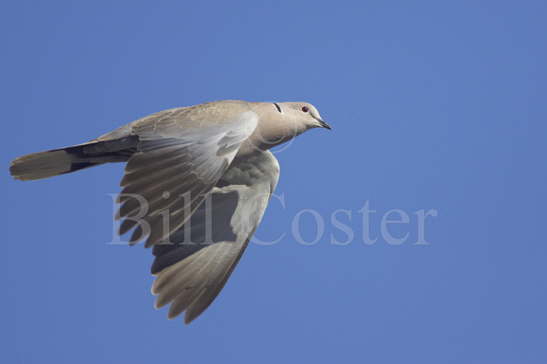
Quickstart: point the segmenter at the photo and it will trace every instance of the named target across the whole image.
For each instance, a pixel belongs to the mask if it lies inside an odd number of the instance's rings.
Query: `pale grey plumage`
[[[246,140],[256,128],[258,116],[250,110],[231,115],[224,122],[195,125],[178,122],[180,115],[187,116],[184,109],[168,111],[153,123],[146,120],[136,122],[131,131],[140,137],[138,151],[131,156],[127,163],[124,177],[122,181],[121,206],[119,216],[123,218],[131,215],[139,207],[127,208],[128,204],[134,203],[134,198],[123,201],[124,194],[136,194],[145,198],[150,205],[148,215],[145,219],[150,226],[149,235],[142,231],[142,224],[134,230],[130,242],[134,243],[147,234],[146,246],[151,246],[167,238],[183,224],[200,204],[224,173],[234,158],[242,142]],[[136,221],[126,219],[121,223],[120,234],[125,233],[136,225]],[[169,229],[162,229],[163,217],[159,212],[169,208]],[[162,169],[169,172],[157,174],[158,164],[162,165]]]
[[[192,216],[187,225],[175,233],[171,239],[172,245],[166,245],[164,252],[161,245],[156,246],[154,253],[158,255],[153,266],[153,271],[160,270],[152,289],[153,293],[158,295],[156,307],[171,303],[169,318],[175,317],[183,311],[187,312],[185,321],[189,322],[199,315],[212,301],[222,288],[243,252],[262,217],[271,194],[275,188],[279,174],[279,165],[269,150],[246,158],[234,161],[221,180],[218,186],[213,189],[210,198]],[[192,229],[189,241],[185,241],[185,227]],[[197,250],[185,259],[189,247]],[[210,220],[209,227],[206,220],[208,211]],[[170,260],[179,261],[170,266]],[[163,264],[169,267],[162,270]],[[245,184],[241,184],[243,176]],[[209,229],[210,237],[206,237]]]
[[[20,157],[13,161],[10,171],[14,177],[23,180],[40,179],[110,162],[128,161],[121,184],[122,191],[118,199],[120,206],[116,218],[121,219],[120,234],[133,230],[130,243],[146,238],[146,246],[154,246],[155,260],[151,270],[157,277],[152,292],[158,295],[156,306],[171,304],[169,312],[170,319],[186,311],[185,322],[190,322],[205,310],[218,294],[233,270],[259,223],[278,179],[279,169],[277,161],[267,149],[282,143],[311,128],[320,127],[330,128],[312,105],[305,103],[253,103],[229,100],[167,110],[140,119],[84,144]],[[141,210],[141,201],[146,201],[148,207],[146,211]]]

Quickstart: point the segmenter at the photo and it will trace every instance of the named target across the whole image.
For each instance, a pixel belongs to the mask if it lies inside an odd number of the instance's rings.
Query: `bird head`
[[[317,128],[325,128],[330,130],[332,128],[324,121],[323,121],[318,110],[312,104],[304,102],[283,102],[281,103],[274,103],[274,104],[280,113],[285,113],[287,118],[291,118],[294,122],[304,126],[306,129]]]

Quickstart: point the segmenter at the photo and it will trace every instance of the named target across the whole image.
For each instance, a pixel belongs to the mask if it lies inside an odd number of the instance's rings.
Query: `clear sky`
[[[547,363],[547,242],[545,229],[547,198],[547,3],[543,1],[509,1],[209,2],[187,1],[128,2],[5,1],[0,9],[2,129],[3,246],[1,280],[1,363]],[[160,110],[220,99],[263,101],[306,100],[316,105],[334,130],[311,130],[277,153],[282,177],[256,237],[272,241],[285,234],[278,243],[266,246],[252,243],[222,293],[209,309],[190,326],[166,318],[166,311],[153,309],[149,249],[112,245],[112,199],[122,175],[122,165],[109,165],[47,180],[24,183],[9,178],[9,161],[18,155],[83,142],[135,119]],[[420,228],[419,217],[429,213]]]

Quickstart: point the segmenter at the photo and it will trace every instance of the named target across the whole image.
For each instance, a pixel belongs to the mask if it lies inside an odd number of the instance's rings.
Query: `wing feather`
[[[170,304],[168,318],[173,318],[186,311],[185,322],[189,323],[203,312],[213,301],[222,289],[243,253],[252,235],[258,226],[278,179],[279,171],[278,163],[270,152],[264,152],[247,159],[234,161],[212,192],[207,201],[201,205],[183,227],[170,236],[170,244],[155,246],[153,251],[156,258],[151,271],[158,276],[152,287],[152,292],[157,295],[156,308]]]
[[[242,111],[231,116],[229,120],[213,120],[207,124],[204,119],[197,122],[192,119],[192,107],[165,111],[135,122],[132,127],[132,133],[139,137],[137,152],[132,155],[127,163],[124,176],[121,182],[122,190],[118,198],[121,205],[116,215],[116,219],[122,219],[118,233],[123,234],[134,229],[129,242],[134,243],[147,236],[145,246],[152,246],[166,239],[186,222],[203,201],[225,172],[237,153],[241,144],[251,135],[257,125],[257,115],[251,111]]]

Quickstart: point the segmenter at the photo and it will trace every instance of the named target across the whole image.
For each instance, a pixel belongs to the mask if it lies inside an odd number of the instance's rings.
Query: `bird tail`
[[[111,162],[123,162],[128,160],[130,156],[134,153],[138,137],[131,136],[118,139],[105,141],[91,141],[91,142],[64,148],[29,154],[19,157],[12,161],[10,168],[10,173],[15,179],[24,180],[35,180],[73,172],[83,169]]]

